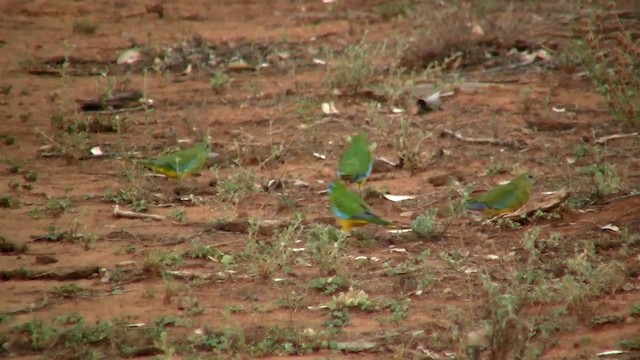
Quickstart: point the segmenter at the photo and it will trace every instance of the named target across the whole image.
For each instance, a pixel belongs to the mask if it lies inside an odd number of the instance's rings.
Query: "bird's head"
[[[536,183],[536,179],[534,175],[531,173],[525,173],[519,176],[526,181],[532,185],[533,185]]]
[[[366,144],[368,141],[368,134],[365,132],[361,132],[351,137],[351,141],[354,143],[362,143]]]

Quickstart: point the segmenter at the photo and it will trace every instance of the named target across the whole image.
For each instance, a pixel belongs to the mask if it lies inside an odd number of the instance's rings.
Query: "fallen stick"
[[[0,270],[0,281],[17,280],[41,280],[45,279],[62,281],[88,279],[99,273],[99,267],[95,266],[88,266],[74,269],[64,270],[57,272],[52,271],[32,270],[23,268],[11,270]]]
[[[252,225],[248,219],[241,218],[232,220],[219,221],[213,224],[207,224],[207,228],[204,232],[209,232],[213,230],[237,233],[249,233],[252,229]],[[281,230],[294,224],[294,222],[289,220],[262,220],[253,225],[258,233],[265,236],[272,236],[276,230]],[[327,224],[333,224],[335,220],[331,217],[317,217],[319,218],[308,219],[302,222],[303,226],[320,223]],[[213,246],[221,246],[217,244]]]
[[[215,273],[206,273],[200,274],[192,272],[184,271],[173,271],[169,270],[164,273],[180,279],[187,280],[199,279],[204,280],[208,280],[214,277]]]
[[[609,141],[619,139],[638,136],[639,135],[638,131],[633,133],[623,134],[617,134],[606,136],[596,139],[594,143],[597,144],[605,144]]]
[[[618,216],[614,219],[614,222],[616,222],[627,216],[637,212],[638,213],[640,213],[640,207],[636,207]]]
[[[513,212],[505,213],[495,216],[487,220],[485,224],[497,219],[507,219],[519,222],[523,222],[536,215],[539,210],[546,213],[553,211],[563,204],[570,194],[566,189],[562,189],[549,196],[539,201],[530,203]]]
[[[91,114],[105,115],[118,114],[122,113],[131,112],[144,111],[152,108],[152,106],[150,105],[142,105],[140,106],[126,108],[110,110],[92,111]]]
[[[322,125],[328,122],[335,120],[335,118],[333,117],[328,116],[323,118],[322,119],[310,124],[303,124],[297,127],[300,129],[306,129],[317,126]]]
[[[158,221],[161,221],[165,219],[164,217],[160,215],[140,213],[129,211],[120,210],[119,206],[115,204],[113,213],[115,217],[121,218],[138,219],[150,219]]]
[[[636,193],[632,194],[629,194],[621,196],[603,201],[603,204],[608,204],[614,202],[615,202],[629,198],[633,197],[640,196],[640,193]]]
[[[6,314],[11,315],[15,315],[27,313],[31,313],[38,310],[42,309],[48,305],[49,304],[48,299],[48,297],[44,297],[40,302],[36,303],[32,303],[25,307],[20,308],[8,311]]]
[[[452,137],[457,140],[462,142],[478,144],[486,144],[502,146],[507,146],[515,148],[523,148],[524,144],[518,141],[512,141],[504,140],[493,138],[474,138],[466,137],[457,132],[452,131],[447,129],[444,129],[441,134],[441,136],[446,135]]]
[[[532,65],[535,62],[519,62],[521,63],[512,64],[505,66],[501,66],[488,69],[483,72],[486,74],[495,73],[505,71],[513,70]]]

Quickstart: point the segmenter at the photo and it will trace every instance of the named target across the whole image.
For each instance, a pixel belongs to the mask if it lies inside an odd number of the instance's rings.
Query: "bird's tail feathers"
[[[391,227],[397,227],[397,225],[393,222],[389,221],[379,218],[374,218],[374,220],[370,222],[377,224],[386,226]]]

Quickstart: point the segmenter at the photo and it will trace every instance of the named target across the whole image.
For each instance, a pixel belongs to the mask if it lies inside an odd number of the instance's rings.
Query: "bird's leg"
[[[187,190],[188,194],[193,194],[194,192],[195,191],[199,189],[199,184],[197,180],[190,178],[188,179],[184,177],[180,177],[182,178],[179,178],[180,182],[185,185],[184,189]]]
[[[363,180],[357,183],[358,190],[360,195],[362,196],[362,194],[365,188],[365,185],[366,179]]]

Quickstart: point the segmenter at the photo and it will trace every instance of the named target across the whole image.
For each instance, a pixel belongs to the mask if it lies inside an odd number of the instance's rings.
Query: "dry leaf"
[[[323,112],[324,113],[328,115],[335,115],[339,114],[339,112],[336,108],[334,103],[332,102],[324,102],[326,103],[322,103],[321,107]]]
[[[625,351],[619,350],[609,350],[611,351],[607,351],[601,352],[596,354],[596,356],[601,357],[605,356],[618,355],[625,353]]]
[[[618,232],[620,230],[618,226],[612,224],[608,224],[601,227],[601,230],[607,230],[615,232]]]
[[[326,65],[327,63],[327,62],[321,59],[313,59],[313,63],[319,65]]]
[[[391,229],[386,232],[390,233],[399,234],[405,233],[412,232],[412,229]]]
[[[117,63],[118,65],[125,64],[132,64],[141,60],[142,59],[142,55],[139,49],[135,48],[131,48],[123,51],[120,53],[117,59]]]
[[[246,62],[242,59],[241,59],[230,62],[227,67],[228,70],[240,71],[245,70],[255,70],[254,66],[251,65]]]
[[[90,149],[90,153],[94,156],[98,156],[105,155],[99,146],[95,146]]]
[[[126,327],[131,328],[136,328],[143,327],[147,324],[143,323],[130,323],[132,324],[127,324]]]
[[[399,202],[407,200],[415,199],[416,198],[415,196],[405,195],[397,195],[387,194],[383,194],[383,198],[384,197],[388,200],[395,202]]]

